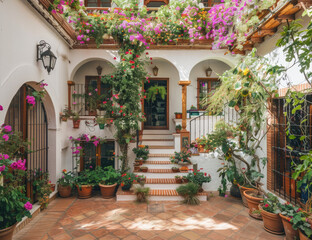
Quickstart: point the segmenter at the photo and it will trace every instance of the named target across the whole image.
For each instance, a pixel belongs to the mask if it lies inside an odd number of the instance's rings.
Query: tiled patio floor
[[[241,201],[233,198],[210,197],[207,202],[203,202],[198,206],[188,206],[175,202],[158,202],[164,206],[164,212],[158,213],[147,212],[147,204],[140,204],[125,202],[117,202],[113,199],[109,200],[102,199],[99,195],[92,198],[83,200],[74,198],[64,199],[58,198],[50,204],[48,208],[40,214],[23,229],[15,235],[14,240],[34,240],[49,239],[62,240],[75,239],[90,240],[88,239],[115,240],[119,239],[128,240],[137,240],[141,239],[158,240],[166,239],[175,240],[201,240],[208,239],[212,240],[227,239],[261,239],[265,240],[276,239],[283,239],[283,236],[277,236],[267,233],[263,228],[263,222],[251,218],[248,214],[247,210],[241,203]]]

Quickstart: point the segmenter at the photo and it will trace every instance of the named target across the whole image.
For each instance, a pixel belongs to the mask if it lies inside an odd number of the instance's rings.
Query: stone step
[[[150,154],[174,154],[174,148],[172,147],[171,149],[165,148],[161,149],[157,148],[158,149],[150,148],[149,150]]]
[[[155,146],[174,146],[174,141],[170,139],[167,139],[167,141],[159,140],[155,141],[157,140],[153,139],[148,141],[147,140],[143,140],[142,143],[142,145]]]
[[[151,189],[149,190],[175,190],[180,186],[183,184],[179,184],[175,183],[173,184],[146,184],[143,186],[148,187]],[[134,184],[135,187],[141,186],[138,184]]]
[[[179,172],[175,173],[170,169],[165,169],[164,171],[160,172],[153,171],[158,169],[149,169],[148,172],[133,172],[138,175],[142,175],[146,177],[148,179],[168,178],[170,178],[174,179],[177,175],[181,176],[185,176],[189,173],[187,172]]]
[[[173,140],[173,135],[171,134],[144,134],[146,135],[142,135],[142,141],[151,139],[158,140]]]
[[[154,190],[150,190],[149,197],[149,201],[182,201],[184,197],[179,196],[176,190],[164,189],[156,189]],[[134,201],[137,199],[136,198],[135,194],[131,191],[122,191],[120,187],[117,192],[116,197],[117,201]],[[207,201],[208,192],[203,192],[203,193],[199,193],[197,197],[198,197],[200,201]]]
[[[174,149],[174,148],[173,144],[172,146],[168,145],[156,145],[150,146],[149,144],[149,149],[160,149],[158,150],[167,149]]]
[[[175,155],[173,154],[151,154],[151,153],[148,155],[150,160],[159,159],[167,159],[167,160],[171,157]]]
[[[179,168],[182,166],[174,163],[169,162],[171,161],[146,161],[142,166],[148,167],[150,169],[171,169],[173,167],[179,167]],[[186,166],[190,169],[194,168],[193,167],[193,165],[192,166],[191,164]]]
[[[161,135],[172,134],[172,132],[168,130],[162,130],[156,129],[158,130],[143,130],[143,135],[151,134],[154,135]]]

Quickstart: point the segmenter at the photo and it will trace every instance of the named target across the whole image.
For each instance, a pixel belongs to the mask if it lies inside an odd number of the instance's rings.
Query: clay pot
[[[116,183],[112,185],[105,185],[99,184],[100,189],[101,191],[102,197],[107,199],[108,198],[113,198],[115,193],[115,188],[116,190],[117,183]]]
[[[230,195],[237,198],[241,198],[241,195],[240,190],[238,186],[239,185],[233,184],[232,185],[230,189]]]
[[[175,116],[176,119],[182,119],[182,113],[176,113]]]
[[[136,172],[140,171],[140,166],[134,166],[134,171]]]
[[[254,218],[257,219],[262,220],[262,218],[261,214],[256,213],[252,213],[255,211],[260,209],[258,207],[261,202],[262,200],[263,202],[263,197],[253,196],[251,195],[256,194],[257,194],[258,191],[256,190],[246,190],[245,192],[244,190],[244,195],[247,201],[247,202],[249,209],[249,215]]]
[[[299,239],[302,240],[309,240],[309,239],[300,229],[299,231]]]
[[[249,188],[242,186],[238,185],[238,186],[240,190],[241,195],[243,203],[244,206],[248,208],[247,200],[246,199],[243,193],[245,192],[243,191],[250,190],[255,190],[253,188]]]
[[[67,122],[67,117],[61,117],[61,119],[63,122]]]
[[[70,186],[66,186],[58,185],[58,190],[60,197],[65,198],[70,197],[71,195],[72,187]]]
[[[259,204],[259,209],[261,212],[262,217],[264,225],[264,229],[270,233],[278,235],[280,235],[284,234],[284,230],[281,218],[280,218],[279,214],[270,213],[270,212],[263,210],[262,206],[260,205]]]
[[[288,222],[290,221],[290,218],[287,217],[282,215],[283,214],[279,214],[280,218],[281,216],[282,221],[286,236],[285,240],[289,240],[298,239],[299,237],[299,232],[298,230],[294,230],[292,226],[292,223]]]
[[[174,172],[175,173],[181,171],[177,168],[172,168],[172,172]]]
[[[73,120],[73,128],[77,128],[76,129],[80,127],[80,120]]]
[[[182,182],[182,178],[175,178],[175,180],[177,184],[181,184]]]
[[[51,191],[54,192],[55,190],[55,184],[50,184]]]
[[[92,186],[90,185],[84,185],[78,186],[77,184],[78,196],[79,198],[83,199],[90,198],[92,193]]]
[[[142,167],[139,169],[143,172],[148,172],[148,168],[146,167]]]
[[[14,225],[4,229],[0,230],[0,239],[3,240],[12,240],[14,231],[17,224],[17,223],[15,224]]]

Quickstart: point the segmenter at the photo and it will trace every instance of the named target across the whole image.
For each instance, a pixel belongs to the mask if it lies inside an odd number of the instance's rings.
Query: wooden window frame
[[[169,0],[144,0],[144,5],[146,6],[151,2],[162,2],[166,4],[167,6],[169,4]]]
[[[211,91],[211,82],[217,82],[221,81],[217,78],[198,78],[197,81],[197,110],[201,110],[203,111],[206,109],[201,109],[200,106],[200,82],[207,82],[208,84],[208,90],[207,94]],[[210,91],[209,90],[210,88]]]
[[[101,0],[97,0],[97,7],[101,7]],[[84,0],[84,4],[86,8],[87,7],[88,9],[88,0]],[[110,6],[111,4],[110,8],[112,5],[112,0],[110,0]],[[94,8],[95,7],[91,7],[89,8]]]
[[[101,146],[102,144],[106,144],[106,142],[110,142],[114,142],[114,146],[116,149],[116,143],[114,139],[107,139],[105,143],[101,143],[96,146],[96,166],[101,166]],[[85,163],[84,160],[84,153],[85,155],[84,151],[80,157],[80,164],[79,168],[81,172],[82,170],[83,172]],[[115,167],[115,163],[116,163],[114,159],[114,169]],[[85,143],[84,141],[82,144]]]

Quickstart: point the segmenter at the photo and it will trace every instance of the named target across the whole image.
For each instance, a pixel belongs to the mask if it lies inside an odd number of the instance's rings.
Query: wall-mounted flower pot
[[[278,235],[280,235],[284,234],[284,229],[281,218],[278,214],[271,213],[267,211],[263,210],[262,205],[259,205],[259,209],[261,212],[262,217],[264,225],[264,229],[270,233]]]
[[[182,119],[182,113],[175,113],[175,118],[178,119]]]
[[[90,198],[92,194],[92,186],[90,185],[84,185],[78,186],[77,184],[78,196],[78,197],[83,199]]]
[[[58,185],[58,190],[60,197],[65,198],[69,197],[71,196],[72,188],[71,186],[66,186]]]
[[[282,215],[283,214],[279,214],[280,218],[281,217],[283,225],[285,231],[286,237],[285,239],[288,240],[298,239],[299,237],[299,233],[298,229],[296,230],[293,229],[292,224],[291,222],[290,224],[290,218],[287,217]]]
[[[115,188],[116,190],[117,183],[116,183],[112,185],[107,185],[99,184],[100,189],[101,191],[102,197],[107,199],[108,198],[113,198],[115,193]]]
[[[73,120],[73,128],[78,129],[80,126],[80,119],[78,120]]]
[[[0,239],[3,240],[12,240],[14,231],[17,225],[17,223],[15,224],[14,225],[4,229],[0,230]]]
[[[98,124],[100,129],[103,130],[105,128],[105,124]]]
[[[261,214],[257,213],[254,212],[260,209],[258,207],[261,202],[262,200],[263,202],[263,195],[258,195],[258,191],[256,190],[246,190],[245,192],[244,190],[244,195],[247,201],[248,206],[249,210],[249,215],[254,218],[257,219],[262,220],[262,218]]]

